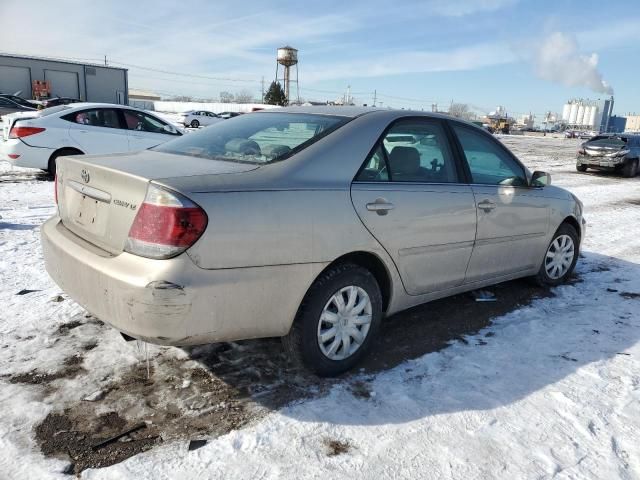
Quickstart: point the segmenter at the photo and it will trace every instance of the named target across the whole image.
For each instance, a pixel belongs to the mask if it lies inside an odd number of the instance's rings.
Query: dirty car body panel
[[[154,149],[134,154],[58,158],[57,171],[58,213],[42,227],[42,241],[47,271],[63,290],[91,313],[129,335],[159,344],[183,345],[287,335],[309,288],[326,268],[355,254],[364,254],[380,265],[387,282],[384,309],[387,315],[427,301],[511,279],[536,274],[555,229],[569,218],[584,235],[580,201],[559,187],[498,186],[474,185],[452,125],[459,122],[438,115],[377,109],[294,107],[273,112],[258,112],[233,118]],[[151,190],[163,192],[206,214],[206,227],[189,247],[169,258],[149,258],[131,252],[129,237]],[[408,119],[419,127],[425,122],[437,123],[453,170],[446,182],[384,179],[361,176],[376,147],[388,137],[388,151],[414,154],[435,151],[432,134],[387,136],[391,125]],[[237,127],[240,131],[257,122],[268,122],[278,117],[278,128],[211,147],[219,153],[206,151],[207,139]],[[431,166],[400,158],[409,167],[432,175],[441,174],[443,166],[428,159]],[[331,127],[312,129],[316,116]],[[497,206],[489,212],[477,206],[489,201]],[[297,140],[286,146],[282,137],[291,133]],[[387,211],[380,210],[380,198],[393,206]],[[487,270],[486,256],[500,266]],[[192,135],[195,147],[183,147]],[[531,178],[531,173],[522,166],[522,175]],[[301,117],[289,124],[287,115]]]

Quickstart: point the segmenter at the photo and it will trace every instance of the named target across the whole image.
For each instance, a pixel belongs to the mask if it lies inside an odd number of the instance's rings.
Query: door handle
[[[377,198],[374,202],[365,204],[368,211],[375,211],[379,215],[386,215],[389,211],[394,209],[395,207],[394,205],[383,198]]]
[[[485,200],[477,204],[478,208],[483,210],[486,212],[488,212],[496,208],[496,203],[492,202],[488,200]]]

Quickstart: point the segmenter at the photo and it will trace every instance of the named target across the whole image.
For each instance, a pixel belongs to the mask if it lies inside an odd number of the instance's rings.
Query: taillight
[[[57,172],[54,177],[54,193],[55,203],[58,204],[58,181]]]
[[[37,127],[15,126],[9,131],[9,138],[13,139],[26,137],[29,136],[40,133],[46,130],[45,128]]]
[[[157,259],[165,259],[178,255],[194,244],[206,229],[208,218],[203,209],[182,195],[153,185],[149,185],[144,201],[140,206],[130,230],[124,251],[140,256]]]

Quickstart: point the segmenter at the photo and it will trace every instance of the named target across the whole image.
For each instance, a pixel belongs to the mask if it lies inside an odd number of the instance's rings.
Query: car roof
[[[385,113],[392,117],[405,117],[420,116],[436,118],[444,118],[452,120],[461,120],[450,116],[438,113],[413,110],[397,109],[374,107],[340,106],[291,106],[278,109],[267,109],[258,111],[252,113],[276,113],[280,112],[287,113],[297,113],[340,116],[350,118],[354,118],[374,112]],[[460,121],[464,124],[470,122]]]

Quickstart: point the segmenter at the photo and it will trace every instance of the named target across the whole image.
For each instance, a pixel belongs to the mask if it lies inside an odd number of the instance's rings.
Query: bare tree
[[[245,89],[235,94],[235,101],[238,103],[251,103],[253,99],[253,95],[251,91]]]
[[[465,119],[469,118],[471,112],[469,112],[469,108],[468,104],[458,103],[452,103],[449,110],[448,114],[454,117]]]
[[[220,102],[223,103],[230,103],[234,102],[235,98],[233,94],[229,92],[225,91],[221,91],[223,92],[220,92]]]
[[[193,98],[189,96],[176,96],[169,98],[169,101],[182,102],[192,102],[193,100]]]

